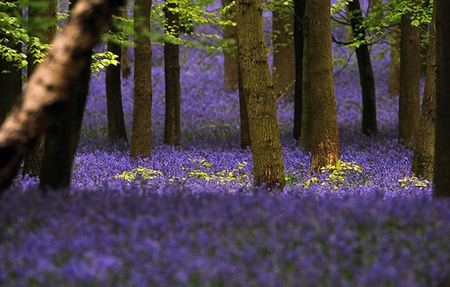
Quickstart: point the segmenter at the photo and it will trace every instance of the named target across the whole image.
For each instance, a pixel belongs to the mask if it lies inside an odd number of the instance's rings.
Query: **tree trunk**
[[[236,42],[237,42],[237,27],[235,26],[227,25],[223,27],[223,38],[226,40],[230,40],[229,50],[224,51],[224,85],[227,90],[233,91],[237,90],[238,86],[238,66]],[[225,19],[235,21],[234,17],[235,11],[235,5],[229,9],[225,15]],[[234,1],[230,0],[222,0],[222,6],[225,7],[229,5]]]
[[[180,145],[180,108],[181,104],[180,91],[180,75],[179,52],[179,45],[169,43],[165,43],[164,48],[165,86],[165,97],[166,101],[165,116],[164,139],[164,143],[172,145]],[[175,11],[178,7],[178,4],[174,3],[173,0],[165,0],[166,6],[164,10],[166,19],[165,29],[165,33],[177,38],[179,37],[179,27],[180,23],[179,18],[179,13]]]
[[[109,40],[106,45],[107,51],[111,52],[119,56],[120,64],[116,66],[114,65],[110,65],[106,68],[105,83],[106,88],[107,108],[108,136],[109,140],[114,141],[127,141],[126,129],[125,126],[122,102],[121,83],[121,67],[123,59],[121,54],[121,45]],[[118,29],[111,24],[111,33],[117,33]],[[118,11],[115,16],[123,14]]]
[[[281,4],[285,1],[277,0],[275,2],[276,6],[273,12],[272,22],[273,24],[273,32],[274,36],[273,41],[274,50],[273,57],[273,73],[272,73],[274,84],[274,93],[276,97],[280,97],[284,94],[290,94],[294,91],[295,71],[295,54],[293,34],[294,17],[292,11],[287,11],[286,7]]]
[[[334,165],[340,158],[340,147],[338,133],[338,128],[334,90],[332,67],[330,8],[331,4],[329,0],[318,0],[316,1],[307,1],[304,20],[305,42],[304,53],[306,61],[304,59],[303,73],[305,81],[310,86],[303,92],[308,92],[307,101],[309,112],[314,111],[314,114],[310,113],[310,130],[312,155],[311,160],[311,170],[317,170],[328,165]],[[302,142],[304,138],[302,133]]]
[[[294,19],[294,33],[295,55],[295,83],[294,106],[293,135],[294,139],[298,140],[300,139],[302,123],[302,83],[303,71],[302,67],[303,63],[303,52],[304,40],[303,29],[302,25],[305,11],[306,0],[301,0],[297,1],[294,1],[294,8],[295,12]]]
[[[253,159],[253,167],[254,185],[259,186],[264,185],[270,188],[281,189],[285,186],[284,169],[278,130],[278,123],[275,97],[273,91],[273,86],[270,75],[268,63],[268,56],[266,51],[262,19],[262,5],[261,0],[237,0],[237,7],[238,39],[238,54],[242,79],[243,95],[247,106],[249,125],[251,148]]]
[[[23,100],[20,105],[17,105],[5,120],[0,130],[0,190],[4,190],[11,182],[15,175],[29,143],[34,140],[53,123],[58,119],[58,115],[64,113],[72,95],[70,91],[75,81],[85,67],[86,63],[83,59],[89,54],[93,47],[100,39],[101,33],[105,28],[116,5],[123,4],[118,1],[90,0],[80,0],[73,11],[69,21],[62,32],[54,39],[52,47],[43,63],[37,67],[25,90]]]
[[[378,133],[376,111],[376,97],[374,77],[371,62],[369,51],[367,44],[362,44],[355,49],[357,57],[359,72],[362,95],[362,131],[365,135],[372,136],[376,136]],[[358,40],[364,40],[360,38],[365,37],[366,33],[365,29],[363,26],[363,18],[359,0],[354,0],[348,3],[348,11],[350,15],[353,34],[353,39]]]
[[[132,157],[151,158],[151,117],[152,97],[151,74],[152,67],[151,62],[152,53],[151,44],[148,34],[150,31],[150,16],[152,1],[148,0],[135,0],[134,28],[136,37],[135,41],[134,56],[134,64],[135,68],[134,75],[134,100],[133,111],[132,130],[131,149],[130,153]]]
[[[418,133],[415,143],[414,156],[412,166],[412,170],[416,175],[428,180],[432,180],[433,176],[433,169],[435,137],[436,100],[436,27],[435,23],[436,19],[436,9],[433,10],[432,22],[429,29],[430,37],[428,49],[426,70],[425,83],[420,121]]]
[[[398,97],[400,86],[400,30],[398,25],[396,25],[391,27],[391,38],[390,49],[391,53],[390,58],[391,56],[389,67],[388,95],[392,98]]]
[[[246,149],[247,147],[251,147],[250,136],[249,126],[248,111],[245,98],[244,95],[244,89],[242,81],[242,75],[240,65],[238,60],[238,68],[239,66],[238,75],[239,97],[240,119],[240,141],[241,147],[242,149]]]
[[[35,6],[37,2],[32,6],[33,2],[30,3],[28,14],[28,32],[31,37],[38,37],[44,43],[51,43],[51,42],[56,34],[56,10],[57,4],[55,0],[46,0],[44,6],[41,5]],[[22,172],[23,176],[27,174],[33,177],[39,176],[41,170],[45,149],[45,144],[46,140],[44,135],[40,135],[27,152],[24,159],[24,164]],[[34,63],[35,59],[29,52],[28,57],[28,77],[30,77],[35,68],[36,64]],[[47,26],[50,22],[52,25]]]
[[[420,110],[420,69],[421,65],[420,54],[420,29],[411,25],[411,12],[402,16],[401,23],[401,39],[400,62],[400,80],[399,113],[399,140],[401,144],[410,149],[414,147],[415,134],[419,128]]]
[[[435,155],[434,176],[434,183],[433,192],[436,197],[450,197],[450,135],[449,131],[450,113],[450,39],[447,35],[450,35],[450,22],[448,17],[450,14],[450,2],[447,0],[435,0],[434,4],[437,11],[436,20],[436,61],[437,65],[436,70],[436,135]]]

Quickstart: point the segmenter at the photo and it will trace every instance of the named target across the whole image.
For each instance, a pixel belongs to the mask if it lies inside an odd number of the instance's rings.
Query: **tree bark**
[[[400,62],[400,80],[399,113],[399,140],[401,144],[410,149],[414,147],[416,133],[419,127],[420,111],[420,69],[421,65],[420,54],[420,29],[411,25],[411,12],[402,16],[401,23],[401,39]]]
[[[293,34],[294,17],[292,11],[286,11],[287,8],[283,6],[281,0],[277,0],[275,1],[276,6],[273,12],[272,22],[273,24],[273,32],[274,36],[273,41],[274,50],[273,57],[273,70],[272,75],[274,83],[274,93],[278,98],[284,94],[292,94],[294,89],[295,73],[295,54]]]
[[[356,48],[356,52],[359,71],[360,83],[362,94],[362,131],[365,135],[372,136],[376,136],[378,133],[376,111],[376,97],[375,84],[372,66],[369,51],[367,44],[363,43]],[[363,26],[363,17],[359,0],[354,0],[348,3],[348,11],[350,15],[350,19],[353,33],[353,40],[364,40],[359,38],[366,36],[366,32]]]
[[[179,52],[179,45],[169,43],[165,43],[164,48],[165,85],[165,97],[166,101],[165,114],[164,143],[172,145],[180,145],[180,117],[181,119],[180,110],[181,103],[180,90],[180,75]],[[166,6],[164,10],[166,19],[165,28],[165,33],[174,37],[179,38],[179,25],[180,27],[179,13],[175,11],[179,6],[172,0],[165,0]]]
[[[121,1],[87,0],[80,0],[73,11],[69,21],[62,32],[54,39],[52,47],[43,63],[37,67],[24,92],[23,101],[13,109],[12,113],[6,118],[0,130],[0,190],[4,190],[10,184],[16,173],[25,151],[30,142],[36,139],[38,135],[45,131],[56,120],[58,115],[65,112],[65,108],[70,101],[72,85],[79,76],[86,64],[83,60],[86,54],[89,54],[94,45],[99,41],[101,35],[108,23],[113,9],[118,5],[122,4]]]
[[[135,41],[134,56],[134,64],[135,68],[134,75],[134,100],[133,111],[132,130],[131,149],[130,153],[132,157],[151,158],[151,117],[152,97],[151,74],[152,67],[151,62],[152,52],[151,43],[148,35],[150,32],[150,16],[152,1],[148,0],[136,0],[134,12],[134,28],[136,37]]]
[[[110,65],[106,67],[105,84],[106,88],[107,108],[108,137],[111,141],[127,141],[126,129],[125,126],[122,102],[121,83],[121,70],[123,58],[121,53],[122,49],[121,45],[109,40],[106,45],[107,51],[111,52],[119,56],[119,60],[120,64],[116,66],[114,65]],[[110,29],[112,33],[117,33],[117,28],[112,25]],[[121,12],[117,11],[116,15],[118,16],[122,14]]]
[[[28,8],[28,32],[31,37],[38,37],[42,43],[51,43],[51,42],[56,34],[56,15],[57,3],[53,0],[45,0],[45,6],[38,5],[37,7],[31,2]],[[46,139],[44,135],[40,135],[36,141],[32,145],[25,155],[22,173],[24,175],[28,174],[33,177],[39,176],[41,169],[44,156]],[[36,67],[35,60],[31,53],[28,53],[28,78],[30,77]],[[38,23],[44,23],[44,26],[40,25]]]
[[[235,26],[227,25],[223,27],[223,38],[230,41],[229,50],[224,51],[224,85],[227,90],[234,91],[238,90],[238,71],[237,48],[237,27]],[[235,5],[229,9],[225,15],[225,19],[235,21],[234,17],[235,11]],[[230,0],[222,0],[222,6],[225,7],[229,5],[234,1]]]
[[[295,55],[295,83],[294,106],[293,135],[294,139],[298,140],[300,139],[302,124],[302,87],[303,67],[302,69],[303,62],[304,38],[302,25],[305,11],[306,0],[300,0],[298,1],[294,1],[294,33]]]
[[[424,90],[420,121],[418,133],[415,143],[414,154],[412,166],[412,170],[416,175],[428,180],[432,180],[433,176],[433,172],[435,137],[436,100],[436,23],[436,9],[433,9],[432,23],[431,23],[429,31],[430,37],[428,49]]]
[[[332,67],[330,8],[331,3],[327,0],[319,0],[315,1],[307,1],[304,20],[305,34],[304,61],[303,72],[305,83],[309,86],[303,91],[309,93],[305,97],[309,113],[310,134],[306,136],[311,136],[310,143],[312,152],[311,163],[311,171],[315,170],[319,170],[327,165],[334,165],[340,158],[340,147],[338,133],[338,128],[334,90]],[[302,133],[302,142],[304,137]],[[301,125],[304,126],[305,122]]]
[[[281,189],[285,186],[284,169],[278,130],[278,122],[275,97],[273,91],[273,84],[271,80],[268,63],[268,56],[266,51],[262,19],[262,5],[261,0],[237,0],[237,7],[238,41],[238,54],[242,79],[242,90],[246,105],[249,125],[251,148],[253,159],[253,166],[254,186],[260,186],[264,185],[269,188]]]
[[[435,151],[434,180],[433,193],[435,197],[450,197],[450,136],[448,123],[450,122],[450,41],[450,22],[448,17],[450,14],[450,2],[446,0],[435,0],[434,4],[437,11],[436,20],[436,75],[436,140]]]

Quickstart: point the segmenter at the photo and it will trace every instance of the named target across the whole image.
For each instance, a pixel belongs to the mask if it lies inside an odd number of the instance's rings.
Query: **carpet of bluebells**
[[[43,197],[37,188],[37,179],[20,176],[0,200],[0,286],[409,286],[437,286],[450,271],[450,201],[432,199],[431,183],[416,177],[410,171],[412,152],[397,144],[397,99],[387,96],[388,59],[374,49],[372,53],[377,85],[377,104],[380,135],[374,139],[360,133],[361,103],[357,67],[352,63],[344,69],[335,68],[335,86],[340,133],[342,161],[315,174],[309,174],[309,157],[291,137],[293,105],[292,97],[287,96],[277,101],[287,182],[284,192],[274,192],[252,189],[252,161],[250,151],[239,148],[239,109],[237,92],[227,92],[222,86],[223,72],[221,55],[208,56],[200,49],[183,49],[181,84],[182,88],[182,144],[177,147],[163,145],[164,107],[164,74],[162,46],[153,46],[153,159],[130,159],[127,143],[112,143],[107,140],[104,73],[92,78],[90,94],[72,176],[73,182],[70,190],[54,191]],[[123,80],[123,103],[128,131],[131,127],[132,101],[132,77]],[[342,53],[342,48],[335,47],[334,53]]]

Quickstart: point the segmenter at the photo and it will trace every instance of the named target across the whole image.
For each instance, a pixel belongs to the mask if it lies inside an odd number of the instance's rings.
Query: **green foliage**
[[[399,186],[402,188],[406,188],[409,186],[414,186],[420,188],[420,189],[427,188],[430,186],[430,182],[427,180],[421,180],[417,177],[413,176],[411,177],[405,177],[402,179],[398,180]]]
[[[93,75],[97,78],[98,78],[98,72],[103,69],[111,65],[117,66],[119,64],[118,57],[118,56],[111,52],[107,51],[105,52],[100,52],[93,55],[92,58],[93,60],[91,66],[91,71]]]
[[[117,175],[114,176],[115,179],[120,178],[122,179],[130,182],[135,180],[138,178],[146,180],[149,180],[154,179],[162,175],[162,172],[157,170],[150,169],[143,167],[138,167],[136,168],[135,168],[130,171],[125,171],[121,174]]]
[[[212,181],[218,184],[220,183],[227,182],[236,181],[242,184],[249,179],[248,175],[243,172],[243,168],[247,165],[247,162],[238,163],[238,166],[231,170],[223,170],[216,172],[211,172],[212,163],[208,162],[204,159],[198,159],[190,158],[190,161],[195,164],[200,166],[200,168],[196,168],[192,170],[187,172],[187,177],[183,178],[184,181],[189,177],[195,177],[204,180],[208,181]]]
[[[335,165],[328,165],[325,167],[321,168],[320,172],[323,176],[316,177],[312,177],[299,185],[308,188],[315,184],[326,187],[330,188],[337,189],[342,186],[359,186],[364,185],[366,180],[363,176],[362,170],[360,166],[353,162],[338,161]]]

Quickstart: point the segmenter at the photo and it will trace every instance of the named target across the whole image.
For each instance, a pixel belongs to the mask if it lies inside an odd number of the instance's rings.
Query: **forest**
[[[450,44],[450,1],[444,0],[76,0],[0,0],[0,248],[0,286],[440,286],[450,286],[450,132]]]

